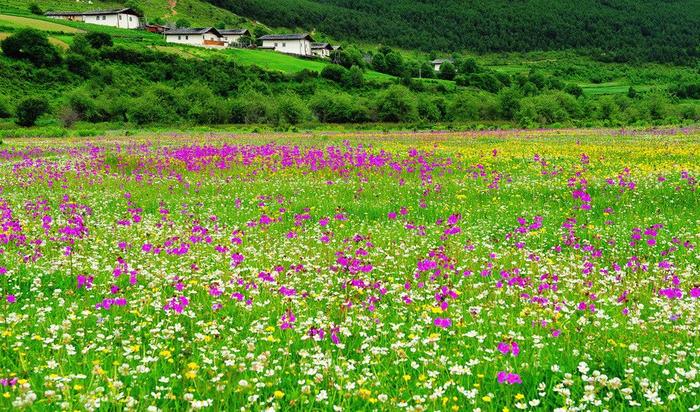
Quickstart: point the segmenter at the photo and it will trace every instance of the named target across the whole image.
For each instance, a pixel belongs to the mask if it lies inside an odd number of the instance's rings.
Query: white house
[[[312,37],[308,34],[304,33],[305,34],[274,34],[262,36],[258,39],[262,41],[262,48],[271,49],[282,53],[293,54],[303,56],[312,56],[312,49],[311,44],[313,41]]]
[[[126,8],[117,10],[102,10],[83,12],[48,12],[44,14],[51,18],[82,22],[87,23],[126,29],[137,29],[141,27],[142,23],[139,14],[131,8]]]
[[[202,47],[212,47],[210,48],[226,47],[227,44],[219,31],[212,27],[207,28],[185,28],[168,30],[164,34],[167,43],[176,43]]]
[[[447,62],[453,63],[454,62],[450,59],[436,59],[432,61],[431,64],[436,72],[439,72],[443,64]]]
[[[241,38],[246,37],[250,38],[250,32],[246,29],[220,29],[219,32],[229,47],[245,47],[250,45],[248,44],[241,44]]]
[[[312,43],[311,48],[312,54],[317,57],[326,58],[330,57],[330,54],[334,51],[334,47],[327,43]]]

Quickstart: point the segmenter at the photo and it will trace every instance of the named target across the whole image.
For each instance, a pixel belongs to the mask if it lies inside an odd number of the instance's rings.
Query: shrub
[[[82,55],[73,53],[69,53],[66,57],[65,61],[67,69],[71,72],[80,76],[84,78],[88,78],[90,76],[92,69],[90,62]]]
[[[43,15],[44,13],[43,11],[37,3],[31,3],[28,9],[30,12],[31,13],[35,15]]]
[[[54,46],[49,43],[47,36],[43,32],[33,29],[22,29],[3,40],[0,44],[5,55],[12,58],[30,60],[35,66],[42,67],[53,66],[59,64],[61,60],[58,52]]]
[[[10,109],[9,103],[7,101],[4,97],[0,96],[0,118],[8,118],[12,117],[12,112]]]
[[[406,87],[398,85],[394,85],[378,95],[376,99],[376,112],[379,119],[388,122],[394,122],[415,121],[418,117],[417,105],[415,98]]]
[[[344,78],[348,75],[348,70],[341,66],[337,64],[329,64],[324,67],[321,71],[320,76],[325,79],[333,81],[337,83],[343,83]]]
[[[99,49],[103,47],[109,47],[113,46],[113,42],[112,38],[109,34],[101,32],[87,32],[84,36],[88,43],[95,49]]]
[[[310,116],[309,110],[305,103],[297,96],[293,94],[286,94],[277,99],[277,104],[275,110],[275,120],[277,124],[289,124],[294,125],[308,120]]]
[[[440,66],[439,78],[445,80],[452,80],[455,78],[456,74],[456,70],[455,65],[448,61],[446,61]]]
[[[47,101],[41,97],[26,97],[18,103],[15,116],[16,118],[16,123],[21,126],[28,127],[33,126],[41,115],[47,112],[49,108]]]

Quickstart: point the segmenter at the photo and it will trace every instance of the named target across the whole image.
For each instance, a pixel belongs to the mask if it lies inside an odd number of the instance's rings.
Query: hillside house
[[[454,62],[450,59],[436,59],[430,62],[436,72],[439,72],[443,64],[447,62],[453,63]]]
[[[227,45],[221,33],[216,29],[212,27],[207,28],[185,28],[168,30],[164,34],[167,43],[176,43],[202,47],[215,48],[227,47]]]
[[[311,45],[314,39],[308,34],[304,33],[305,34],[274,34],[262,36],[258,39],[262,41],[262,48],[274,50],[283,53],[305,56],[312,56],[312,49]]]
[[[137,29],[141,28],[142,24],[141,18],[137,12],[130,8],[115,10],[102,10],[83,12],[48,12],[44,14],[50,18],[68,20],[113,27],[127,29]]]
[[[248,29],[220,29],[219,31],[224,40],[229,47],[247,47],[251,45],[246,42],[242,42],[241,39],[244,38],[250,39],[251,35]]]
[[[312,54],[317,57],[326,58],[330,57],[331,52],[335,49],[329,43],[312,43],[311,48]]]

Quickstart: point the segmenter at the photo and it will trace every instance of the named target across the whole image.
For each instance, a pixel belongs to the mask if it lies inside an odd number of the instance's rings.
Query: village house
[[[219,32],[229,47],[247,47],[251,44],[246,44],[240,40],[245,37],[249,42],[251,36],[249,30],[245,29],[220,29]]]
[[[212,27],[207,28],[184,28],[168,30],[164,34],[166,42],[190,45],[194,46],[214,48],[226,47],[227,45],[221,33],[216,29]]]
[[[311,46],[312,54],[317,57],[326,58],[330,57],[331,52],[335,49],[329,43],[312,43]]]
[[[305,56],[312,56],[312,50],[311,43],[313,42],[313,38],[308,34],[304,33],[305,34],[278,34],[264,35],[259,38],[262,42],[262,48],[274,50],[283,53]]]
[[[44,14],[48,17],[51,18],[82,22],[87,23],[126,29],[140,29],[142,24],[139,14],[131,8],[125,8],[117,10],[102,10],[83,12],[48,12]]]
[[[443,64],[447,62],[453,63],[454,62],[450,59],[436,59],[430,62],[436,72],[439,72]]]

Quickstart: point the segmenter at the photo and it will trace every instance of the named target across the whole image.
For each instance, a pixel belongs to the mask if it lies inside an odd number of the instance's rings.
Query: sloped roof
[[[47,16],[75,16],[98,15],[103,15],[126,14],[130,14],[135,16],[139,16],[141,15],[131,8],[122,8],[124,9],[102,10],[98,10],[82,12],[48,12],[44,14]]]
[[[250,34],[249,30],[245,29],[219,29],[219,33],[223,35],[250,35]]]
[[[316,49],[317,50],[321,49],[334,50],[332,46],[330,44],[326,43],[312,43],[311,46],[312,49]]]
[[[307,33],[300,34],[273,34],[261,36],[258,40],[308,40],[313,42],[313,38]]]
[[[205,28],[181,28],[169,30],[164,33],[167,35],[200,35],[208,33],[213,33],[220,37],[221,37],[221,33],[215,28],[211,27]]]

